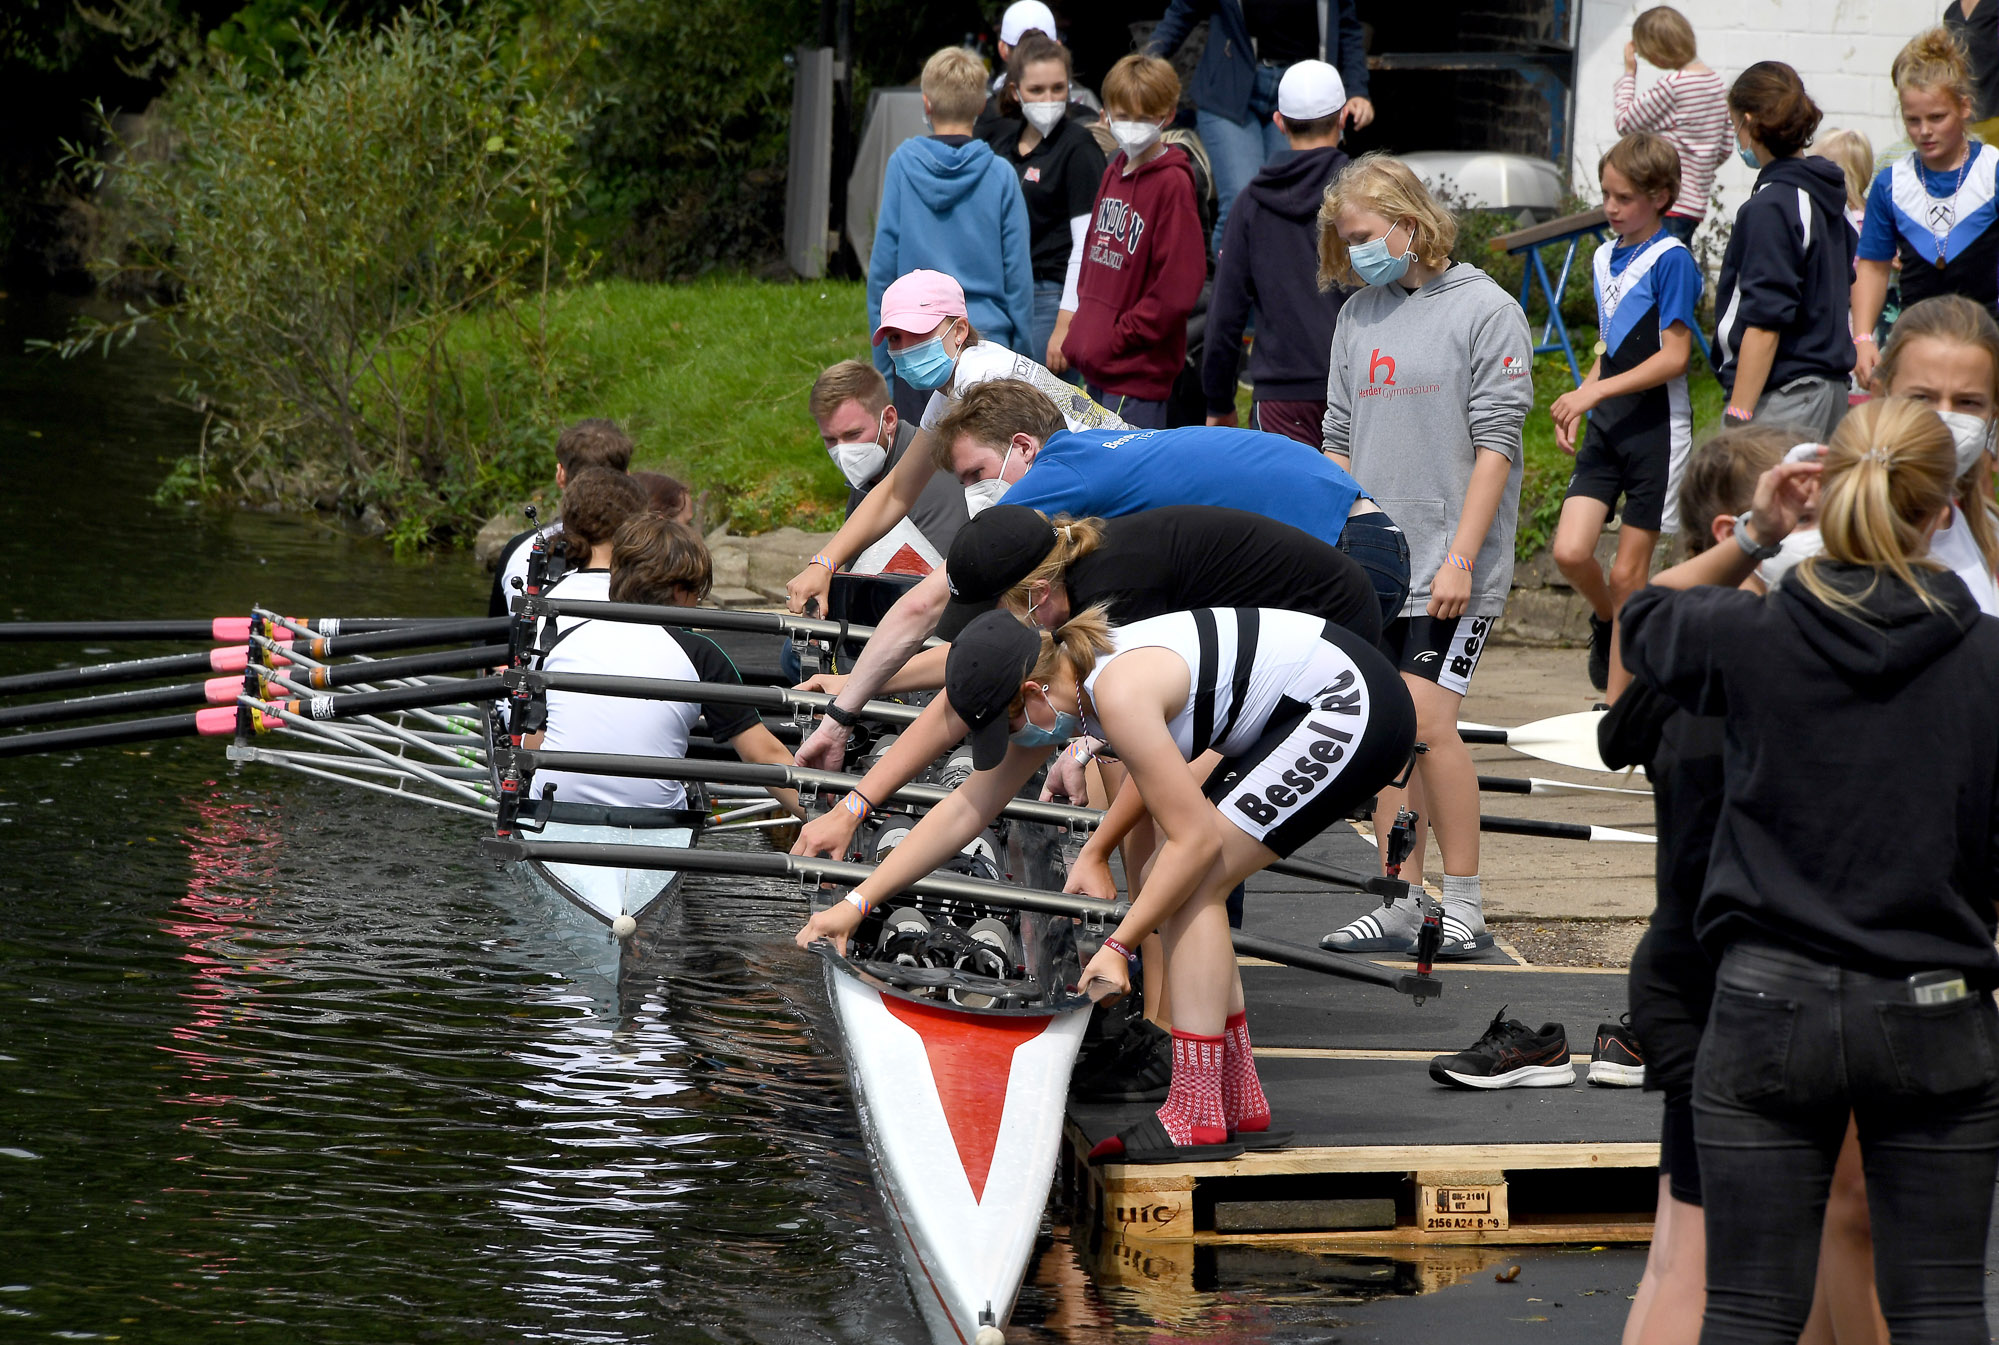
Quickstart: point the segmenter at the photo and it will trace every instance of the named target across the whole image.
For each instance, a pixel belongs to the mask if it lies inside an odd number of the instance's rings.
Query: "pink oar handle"
[[[234,705],[203,709],[196,712],[196,725],[199,736],[232,736],[236,728],[237,710]]]
[[[211,670],[220,673],[242,673],[247,668],[248,652],[245,644],[211,650],[209,660]],[[286,666],[289,662],[281,656],[275,656],[274,666]],[[285,636],[283,642],[289,643],[290,636]]]

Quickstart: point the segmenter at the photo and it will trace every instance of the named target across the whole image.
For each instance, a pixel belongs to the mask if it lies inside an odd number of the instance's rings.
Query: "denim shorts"
[[[1359,564],[1370,578],[1381,606],[1383,627],[1397,618],[1409,592],[1409,549],[1406,536],[1386,512],[1377,511],[1349,516],[1336,545]]]

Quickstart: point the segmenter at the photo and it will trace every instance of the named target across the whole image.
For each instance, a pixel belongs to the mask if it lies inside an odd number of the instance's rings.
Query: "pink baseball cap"
[[[963,289],[956,280],[942,272],[919,269],[903,275],[887,288],[881,301],[880,322],[873,335],[873,344],[879,345],[891,330],[927,335],[944,319],[966,317],[967,311]]]

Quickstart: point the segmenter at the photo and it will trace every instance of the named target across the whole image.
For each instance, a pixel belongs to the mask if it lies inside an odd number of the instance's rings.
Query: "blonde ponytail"
[[[1059,514],[1050,522],[1056,534],[1056,543],[1039,564],[1000,598],[1001,605],[1024,620],[1031,619],[1028,610],[1031,587],[1037,583],[1055,584],[1064,580],[1069,566],[1098,549],[1103,539],[1103,520],[1094,516],[1076,520],[1067,514]]]
[[[1891,65],[1891,80],[1899,95],[1914,89],[1945,91],[1964,106],[1973,103],[1973,75],[1967,51],[1958,36],[1944,26],[1937,26],[1918,33],[1905,44]]]
[[[1807,590],[1828,606],[1865,621],[1864,601],[1873,585],[1857,597],[1840,592],[1820,573],[1823,560],[1889,571],[1913,589],[1930,608],[1940,607],[1940,601],[1916,580],[1915,567],[1938,568],[1927,556],[1926,528],[1950,502],[1955,485],[1955,450],[1951,432],[1930,408],[1909,398],[1878,398],[1851,411],[1835,433],[1822,462],[1819,525],[1825,553],[1802,562],[1796,572]]]
[[[1046,683],[1053,677],[1058,667],[1066,664],[1079,684],[1092,672],[1099,658],[1114,648],[1107,604],[1097,604],[1074,616],[1053,632],[1042,631],[1040,654],[1028,678],[1030,682]],[[1020,713],[1025,695],[1017,692],[1009,713]]]

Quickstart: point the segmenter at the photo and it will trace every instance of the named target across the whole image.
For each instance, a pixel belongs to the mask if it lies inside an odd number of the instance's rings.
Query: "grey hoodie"
[[[1401,615],[1423,616],[1435,576],[1456,532],[1478,447],[1506,454],[1512,465],[1504,493],[1474,565],[1469,616],[1494,617],[1504,610],[1511,582],[1522,467],[1522,425],[1533,404],[1530,332],[1517,301],[1475,266],[1459,263],[1412,293],[1397,284],[1364,287],[1347,298],[1332,342],[1324,433],[1325,450],[1349,455],[1352,475],[1404,532],[1410,549],[1410,590]]]

